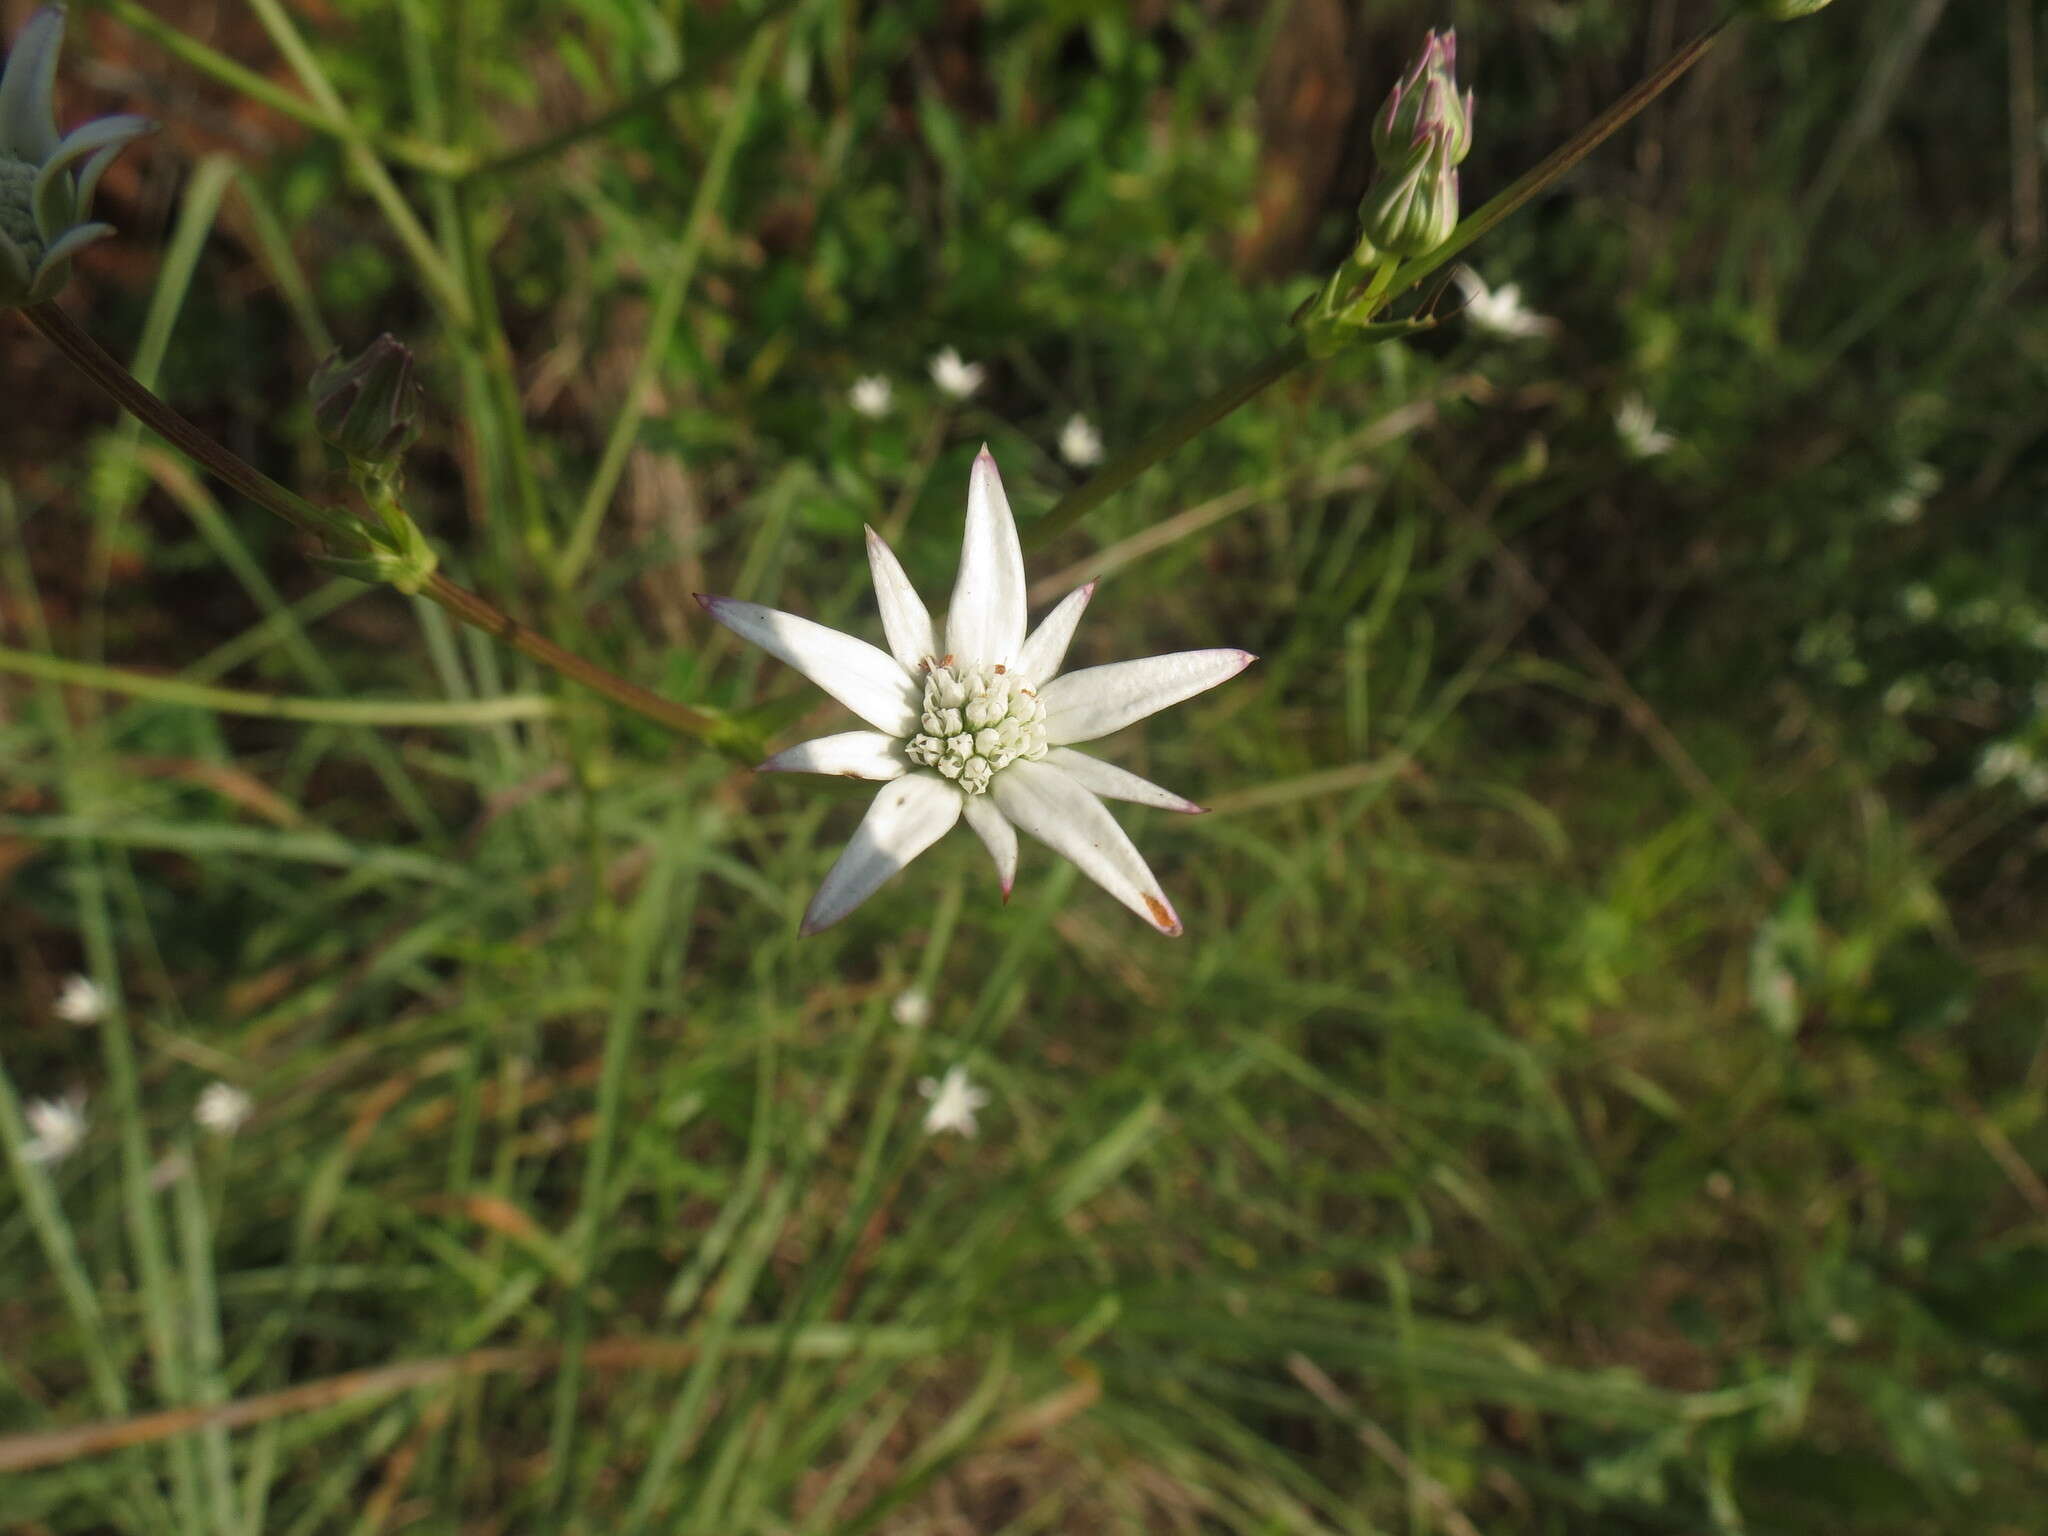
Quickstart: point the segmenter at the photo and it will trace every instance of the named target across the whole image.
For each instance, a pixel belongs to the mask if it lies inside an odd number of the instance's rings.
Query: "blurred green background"
[[[251,1420],[116,1450],[63,1441],[36,1470],[0,1474],[0,1530],[38,1532],[2033,1532],[2048,1504],[2048,1213],[2041,806],[2048,798],[2048,323],[2040,281],[2043,18],[2030,0],[1846,0],[1796,26],[1748,28],[1469,259],[1560,328],[1512,342],[1464,322],[1299,371],[1030,558],[1035,608],[1100,573],[1076,661],[1237,644],[1263,657],[1244,677],[1109,743],[1108,755],[1215,808],[1195,820],[1119,808],[1188,923],[1165,942],[1035,843],[1006,909],[978,844],[957,832],[828,934],[799,941],[795,921],[866,802],[858,785],[770,779],[581,696],[426,606],[320,573],[283,526],[223,495],[109,408],[25,324],[0,322],[0,1151],[0,1439],[245,1399]],[[1370,113],[1428,26],[1452,23],[1479,104],[1466,207],[1504,186],[1711,19],[1705,4],[1007,0],[326,0],[77,4],[62,72],[64,116],[140,109],[167,128],[108,174],[102,206],[123,234],[86,257],[65,307],[202,426],[306,495],[346,494],[303,395],[320,357],[391,330],[419,352],[429,404],[407,499],[453,573],[573,648],[688,703],[776,710],[781,742],[846,726],[809,684],[710,626],[688,593],[733,592],[877,638],[859,528],[875,523],[929,594],[951,582],[971,454],[992,445],[1024,530],[1081,478],[1055,445],[1077,412],[1117,451],[1268,353],[1351,238]],[[926,1136],[917,1084],[959,1061],[990,1094],[977,1139]],[[82,1094],[88,1134],[69,1158],[31,1162],[22,1108]],[[166,679],[295,698],[309,719],[263,719],[166,696]],[[527,717],[445,728],[399,723],[395,705],[508,698]],[[195,1096],[224,1078],[256,1106],[232,1137],[194,1126]],[[989,373],[964,404],[933,387],[927,361],[950,345]],[[596,558],[568,590],[547,574],[587,504]],[[94,1026],[57,1016],[75,972],[117,1000]],[[1636,396],[1673,443],[1643,458],[1615,425]],[[38,655],[103,667],[90,687],[31,675]],[[893,381],[884,417],[851,406],[862,375]],[[489,1350],[406,1379],[341,1375]]]

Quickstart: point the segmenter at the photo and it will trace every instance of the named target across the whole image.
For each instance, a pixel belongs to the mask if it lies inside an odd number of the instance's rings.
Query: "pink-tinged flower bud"
[[[342,450],[356,466],[387,474],[420,433],[420,388],[413,376],[413,357],[409,349],[387,333],[352,360],[335,353],[316,371],[311,386],[316,427],[325,440]]]
[[[1455,33],[1447,28],[1443,33],[1427,33],[1423,49],[1391,91],[1372,126],[1372,148],[1380,167],[1391,172],[1409,165],[1434,139],[1445,139],[1453,166],[1463,161],[1470,149],[1474,100],[1469,91],[1460,96],[1455,75]]]
[[[1441,132],[1426,139],[1422,151],[1401,168],[1382,177],[1369,192],[1359,211],[1363,236],[1382,252],[1407,259],[1426,254],[1445,242],[1458,224],[1459,186],[1449,135]]]

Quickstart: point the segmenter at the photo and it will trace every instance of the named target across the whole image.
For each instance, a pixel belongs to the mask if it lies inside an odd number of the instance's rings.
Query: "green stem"
[[[1375,274],[1371,292],[1403,292],[1456,256],[1550,186],[1697,64],[1731,24],[1725,19],[1706,30],[1630,90],[1573,137],[1462,222],[1442,246],[1395,269],[1384,268]],[[1298,337],[1246,374],[1148,434],[1128,452],[1064,498],[1031,529],[1029,544],[1037,548],[1067,530],[1150,467],[1308,360],[1305,343]]]
[[[696,190],[689,218],[664,279],[622,403],[554,574],[558,590],[572,587],[593,553],[599,526],[616,488],[642,421],[654,379],[664,360],[714,212],[722,196],[735,155],[748,123],[766,63],[782,29],[771,26],[757,31],[739,67],[731,100]]]
[[[1305,342],[1298,337],[1289,341],[1253,368],[1152,431],[1100,473],[1070,493],[1031,528],[1029,544],[1036,549],[1068,529],[1138,477],[1144,471],[1227,416],[1309,359]]]
[[[551,699],[529,696],[508,696],[472,701],[409,701],[340,700],[283,696],[215,687],[182,680],[0,647],[0,672],[223,713],[318,723],[375,726],[482,726],[554,716],[562,711]]]
[[[307,92],[338,126],[345,159],[376,203],[443,311],[457,327],[467,327],[474,319],[470,299],[384,165],[368,134],[355,122],[322,67],[277,0],[247,0]]]
[[[113,400],[248,499],[317,538],[332,528],[339,514],[311,504],[252,467],[197,428],[135,378],[53,302],[26,307],[21,313],[67,358]],[[421,593],[457,617],[575,682],[679,732],[706,738],[722,735],[727,728],[721,719],[658,695],[569,652],[438,573],[426,583]]]
[[[581,142],[605,133],[656,105],[692,78],[688,70],[680,70],[646,87],[619,104],[587,120],[528,144],[476,163],[461,173],[460,180],[474,181],[511,174],[559,154]]]
[[[238,92],[313,130],[343,141],[362,132],[354,125],[331,115],[254,71],[204,45],[158,17],[134,0],[101,0],[115,19],[153,42],[180,61]],[[469,170],[467,159],[432,143],[406,137],[369,133],[361,135],[380,153],[416,170],[442,176],[458,176]]]

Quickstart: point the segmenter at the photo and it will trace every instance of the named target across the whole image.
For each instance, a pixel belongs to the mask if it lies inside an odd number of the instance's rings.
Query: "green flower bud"
[[[1377,182],[1359,208],[1363,237],[1383,252],[1403,258],[1422,256],[1445,242],[1457,226],[1459,209],[1459,183],[1449,135],[1438,134],[1403,168]]]
[[[413,376],[413,357],[409,349],[387,333],[351,361],[337,352],[317,369],[311,385],[316,428],[325,440],[342,451],[358,469],[381,475],[391,475],[405,451],[420,433],[420,388]]]
[[[52,299],[69,278],[71,258],[89,245],[116,232],[110,224],[90,222],[91,204],[101,174],[122,147],[155,126],[140,117],[118,116],[92,120],[60,138],[55,123],[54,84],[65,19],[63,6],[51,5],[36,12],[16,40],[0,73],[0,307],[26,306]]]
[[[1372,148],[1379,165],[1390,172],[1407,166],[1432,139],[1446,138],[1453,166],[1463,161],[1470,149],[1475,101],[1469,90],[1460,97],[1455,76],[1455,32],[1447,28],[1443,33],[1427,33],[1423,49],[1391,91],[1372,127]]]

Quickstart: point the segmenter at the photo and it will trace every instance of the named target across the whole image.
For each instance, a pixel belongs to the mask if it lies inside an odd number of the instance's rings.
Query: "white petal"
[[[1165,935],[1179,936],[1183,927],[1145,861],[1100,801],[1066,773],[1045,763],[1025,760],[1012,763],[994,777],[990,792],[1008,819],[1076,864],[1089,877]]]
[[[964,812],[967,823],[983,842],[996,866],[1005,903],[1009,899],[1014,883],[1018,859],[1018,841],[1014,827],[987,795],[967,796]]]
[[[1086,669],[1057,677],[1039,693],[1046,707],[1048,739],[1054,746],[1093,740],[1226,681],[1257,659],[1250,653],[1233,649],[1213,649],[1169,654]]]
[[[971,476],[962,556],[947,621],[947,647],[962,664],[992,664],[1014,662],[1023,641],[1026,618],[1026,589],[1021,546],[993,456],[984,444],[975,461]]]
[[[1044,762],[1065,772],[1083,787],[1094,794],[1185,814],[1204,814],[1204,807],[1175,794],[1125,769],[1066,747],[1055,747],[1047,755]]]
[[[801,772],[826,774],[864,780],[887,781],[904,776],[909,770],[899,739],[879,732],[855,731],[809,740],[778,752],[759,765],[756,772]]]
[[[890,650],[897,661],[914,675],[923,659],[937,655],[936,635],[928,611],[896,557],[871,526],[866,531],[868,554],[879,608]]]
[[[1091,581],[1070,594],[1048,613],[1025,642],[1018,656],[1017,669],[1033,686],[1041,688],[1057,676],[1077,624],[1095,589],[1097,582]]]
[[[812,935],[844,918],[881,885],[949,830],[960,817],[963,794],[954,786],[935,774],[914,773],[881,789],[868,812],[806,911],[800,931]]]
[[[698,600],[719,623],[789,664],[878,729],[900,737],[909,735],[916,721],[917,684],[908,671],[886,653],[868,643],[797,616],[741,600],[698,594]]]

